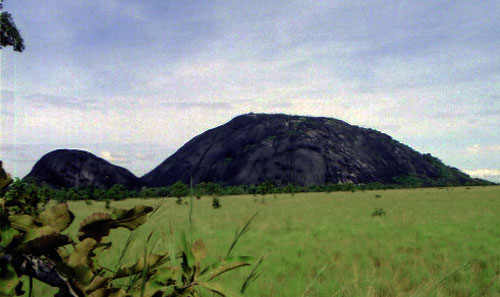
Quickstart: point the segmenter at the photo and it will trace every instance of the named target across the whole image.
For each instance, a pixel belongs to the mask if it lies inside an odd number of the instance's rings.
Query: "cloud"
[[[473,177],[486,179],[492,181],[496,182],[500,182],[500,170],[496,169],[476,169],[472,170],[465,170],[463,171]]]
[[[215,101],[215,102],[177,102],[171,101],[169,102],[162,102],[161,105],[168,108],[189,109],[197,108],[202,109],[223,109],[227,111],[228,110],[232,108],[232,106],[230,103],[226,102]]]
[[[468,153],[475,154],[496,154],[500,153],[500,144],[498,145],[484,145],[474,144],[466,148],[466,152]]]
[[[123,154],[119,153],[113,153],[109,151],[103,151],[100,153],[100,157],[112,163],[116,162],[119,163],[126,163],[130,162],[128,158]]]
[[[291,102],[277,102],[279,103],[274,103],[269,105],[270,108],[275,109],[287,109],[292,107],[293,105],[293,103]]]
[[[154,157],[154,155],[150,153],[146,153],[138,152],[134,154],[134,158],[135,158],[142,161],[147,160],[149,160]]]
[[[84,110],[95,109],[97,104],[96,100],[89,99],[75,98],[55,95],[43,94],[36,93],[24,96],[23,99],[27,101],[31,105],[37,108],[46,108],[55,107]]]
[[[491,108],[489,109],[483,109],[479,111],[477,115],[480,116],[487,116],[496,117],[500,117],[500,108],[496,109],[495,108]]]

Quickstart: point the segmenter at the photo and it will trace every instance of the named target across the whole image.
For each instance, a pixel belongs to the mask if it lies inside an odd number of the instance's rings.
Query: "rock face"
[[[226,124],[207,131],[195,137],[157,167],[140,179],[153,186],[165,186],[180,181],[188,184],[192,178],[194,184],[201,182],[220,182],[225,185],[256,184],[266,181],[270,181],[277,185],[322,185],[328,183],[368,183],[372,182],[389,183],[402,183],[406,180],[416,178],[425,185],[437,180],[454,184],[462,184],[475,181],[456,169],[444,165],[437,159],[429,155],[424,155],[378,131],[351,125],[339,120],[328,118],[292,116],[281,114],[246,114],[235,118]]]
[[[59,149],[46,154],[36,163],[26,178],[32,178],[39,182],[43,182],[56,187],[62,187],[67,188],[72,187],[91,186],[108,188],[116,184],[122,184],[128,189],[139,189],[144,184],[141,180],[126,169],[112,164],[88,152],[79,150]]]

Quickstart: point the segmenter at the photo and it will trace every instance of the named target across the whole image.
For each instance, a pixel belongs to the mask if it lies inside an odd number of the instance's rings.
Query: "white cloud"
[[[484,145],[474,144],[466,148],[466,152],[468,153],[475,154],[491,154],[500,153],[500,145]]]
[[[496,181],[500,181],[500,170],[496,169],[476,169],[472,170],[465,170],[463,171],[473,177],[483,178]]]
[[[124,154],[117,153],[113,153],[109,151],[103,151],[100,153],[100,157],[112,163],[114,162],[121,163],[127,163],[128,161],[128,160]]]

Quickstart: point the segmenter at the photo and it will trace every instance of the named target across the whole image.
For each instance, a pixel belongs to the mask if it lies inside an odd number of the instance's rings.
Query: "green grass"
[[[266,255],[261,267],[262,275],[246,292],[246,296],[467,296],[500,296],[500,186],[489,187],[396,190],[356,192],[290,194],[267,195],[263,204],[261,197],[247,196],[220,197],[222,208],[213,210],[211,197],[204,197],[200,200],[194,199],[193,220],[193,238],[203,238],[207,247],[207,263],[226,255],[237,225],[241,228],[252,215],[260,211],[250,227],[250,231],[240,240],[233,253],[258,257]],[[144,225],[139,228],[124,262],[130,264],[143,253],[145,241],[150,232],[155,232],[152,239],[156,250],[165,250],[172,245],[172,233],[177,240],[184,229],[189,235],[188,205],[175,205],[175,199],[151,200],[131,199],[110,203],[112,207],[131,207],[139,203],[153,205],[162,202],[164,206]],[[79,201],[70,203],[70,207],[77,217],[69,232],[74,236],[79,223],[86,216],[97,211],[105,211],[104,202],[94,202],[91,206]],[[119,248],[123,246],[128,235],[127,230],[115,230],[111,235],[114,249],[103,254],[100,261],[112,270],[117,261]],[[221,282],[235,292],[252,268],[247,267],[222,276]],[[35,296],[46,296],[47,289],[36,285]],[[386,216],[372,217],[375,208],[384,208]]]

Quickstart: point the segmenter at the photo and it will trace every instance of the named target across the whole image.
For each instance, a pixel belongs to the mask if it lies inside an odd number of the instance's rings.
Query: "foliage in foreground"
[[[111,230],[121,227],[133,231],[146,222],[148,214],[153,213],[157,210],[149,206],[136,206],[130,209],[115,209],[109,213],[100,212],[92,214],[82,221],[78,230],[78,240],[73,240],[63,233],[73,222],[74,216],[65,202],[40,211],[38,207],[41,201],[37,195],[15,196],[11,193],[0,200],[0,296],[23,296],[22,276],[28,276],[30,283],[30,296],[33,278],[60,289],[55,297],[71,296],[76,297],[88,296],[95,297],[112,296],[116,297],[131,296],[199,296],[201,288],[221,296],[230,296],[223,288],[214,281],[219,276],[234,269],[249,265],[250,257],[231,257],[229,251],[226,259],[202,268],[201,261],[205,258],[206,252],[203,241],[199,239],[192,244],[183,236],[181,250],[162,254],[153,254],[148,248],[149,236],[144,249],[144,255],[134,265],[113,270],[100,266],[98,260],[99,253],[111,247],[111,242],[106,242],[105,238],[110,235]],[[0,167],[0,192],[7,187],[12,180]],[[243,285],[241,293],[255,277],[253,270]],[[128,285],[119,285],[119,279],[128,279]],[[233,241],[230,252],[237,242]]]

